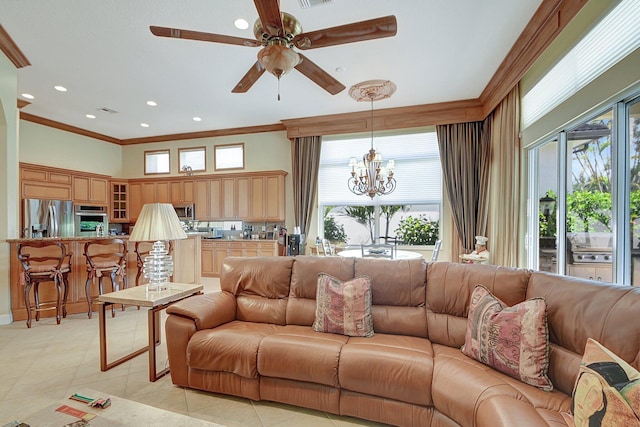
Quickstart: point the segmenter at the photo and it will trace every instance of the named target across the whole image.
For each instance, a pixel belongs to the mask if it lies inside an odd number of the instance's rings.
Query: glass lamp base
[[[153,247],[149,254],[145,259],[143,266],[144,277],[148,279],[147,290],[151,292],[161,291],[170,289],[170,284],[169,279],[173,273],[173,261],[171,256],[166,249],[163,241],[155,241]]]

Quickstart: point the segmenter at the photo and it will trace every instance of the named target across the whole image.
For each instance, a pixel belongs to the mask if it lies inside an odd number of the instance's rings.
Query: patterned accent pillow
[[[539,388],[545,391],[550,391],[554,388],[547,374],[549,359],[548,329],[546,313],[546,301],[542,298],[534,298],[509,307],[497,298],[484,286],[478,284],[472,293],[464,345],[462,349],[463,354],[525,383]]]
[[[343,282],[332,276],[321,272],[318,276],[316,300],[316,311],[313,329],[319,332],[326,332],[359,337],[370,337],[374,334],[371,310],[371,289],[369,277],[365,276],[358,277],[348,281]]]
[[[561,413],[568,425],[580,427],[585,426],[640,426],[640,373],[634,368],[595,340],[588,338],[580,368],[573,392],[571,409],[573,414]]]

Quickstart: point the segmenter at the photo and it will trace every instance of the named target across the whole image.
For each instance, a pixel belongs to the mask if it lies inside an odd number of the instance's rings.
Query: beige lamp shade
[[[171,240],[186,239],[187,236],[181,225],[173,205],[165,203],[153,203],[144,205],[136,222],[133,232],[128,241],[164,241]]]

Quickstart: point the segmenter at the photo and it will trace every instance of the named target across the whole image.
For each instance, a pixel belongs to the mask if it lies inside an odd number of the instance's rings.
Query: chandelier
[[[348,184],[350,191],[357,195],[369,195],[372,199],[377,195],[381,195],[388,194],[394,191],[396,187],[396,181],[393,176],[394,174],[395,164],[394,160],[388,160],[386,167],[381,165],[383,164],[382,154],[375,151],[373,144],[373,101],[388,98],[395,92],[396,88],[395,84],[387,80],[372,80],[359,83],[351,87],[349,93],[352,98],[359,102],[369,100],[371,105],[371,147],[369,151],[363,155],[362,160],[358,163],[355,157],[351,158],[349,164],[351,168],[351,175],[348,180]]]

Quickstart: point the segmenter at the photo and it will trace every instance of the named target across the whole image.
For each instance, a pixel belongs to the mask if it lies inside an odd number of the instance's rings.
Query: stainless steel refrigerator
[[[53,200],[31,199],[23,199],[23,214],[22,233],[24,238],[61,237],[74,237],[74,226],[73,205],[73,201]]]

